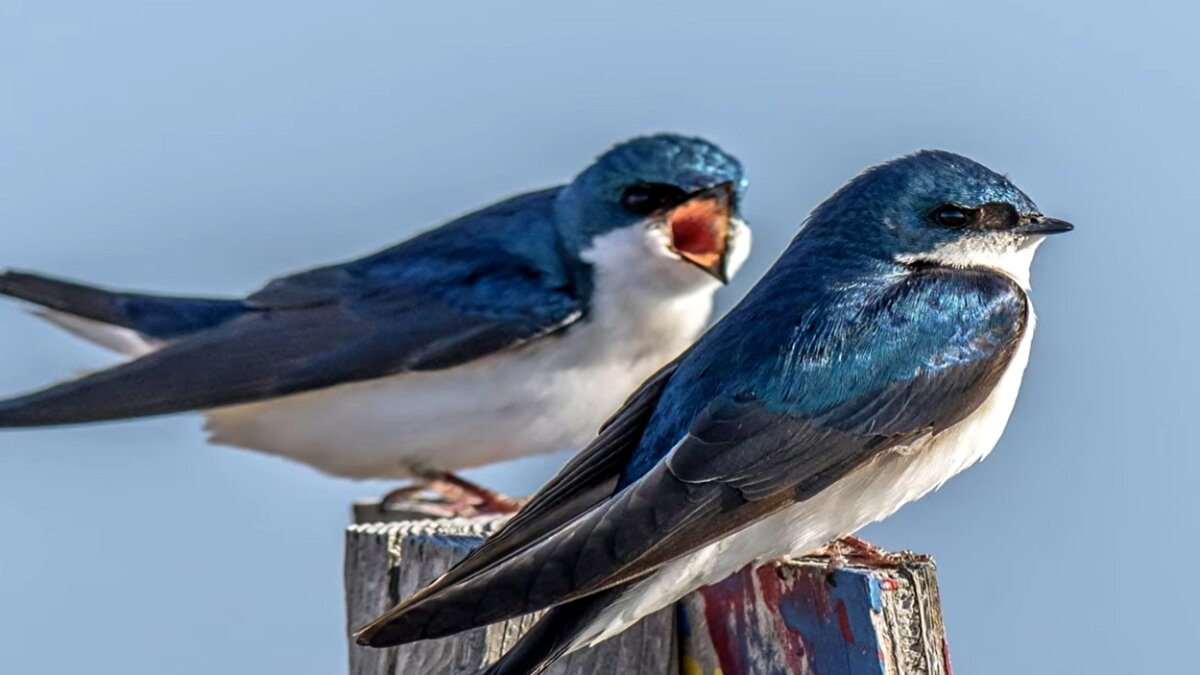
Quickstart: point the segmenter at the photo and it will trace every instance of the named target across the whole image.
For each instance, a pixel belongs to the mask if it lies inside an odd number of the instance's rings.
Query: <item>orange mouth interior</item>
[[[715,199],[697,199],[682,204],[671,211],[667,217],[673,249],[685,258],[705,268],[712,268],[718,265],[724,255],[730,222],[728,210]]]

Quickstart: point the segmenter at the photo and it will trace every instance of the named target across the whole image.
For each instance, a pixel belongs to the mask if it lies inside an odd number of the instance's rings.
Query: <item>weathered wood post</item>
[[[899,556],[895,565],[868,567],[852,563],[832,569],[827,558],[804,558],[741,571],[724,581],[691,594],[676,605],[647,618],[617,638],[562,659],[549,670],[550,674],[696,675],[951,675],[933,563],[925,557]],[[433,519],[375,522],[378,512],[369,507],[359,507],[347,534],[345,579],[349,630],[359,627],[444,571],[500,526],[499,518]],[[383,650],[359,647],[350,639],[350,675],[473,675],[504,652],[533,622],[532,616],[448,638]]]

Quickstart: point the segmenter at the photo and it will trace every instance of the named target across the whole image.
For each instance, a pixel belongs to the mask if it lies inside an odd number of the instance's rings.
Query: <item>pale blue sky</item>
[[[203,293],[245,292],[274,274],[369,251],[493,199],[566,179],[606,146],[631,135],[667,129],[706,135],[744,159],[752,183],[744,209],[756,228],[756,250],[738,281],[720,297],[726,308],[763,272],[815,202],[868,164],[923,147],[954,149],[1010,174],[1049,214],[1074,221],[1079,229],[1044,246],[1033,275],[1040,326],[1025,387],[1007,433],[991,459],[867,534],[883,543],[936,555],[957,671],[971,675],[1184,672],[1200,634],[1200,588],[1184,571],[1200,550],[1193,537],[1199,509],[1197,312],[1195,192],[1200,174],[1197,3],[961,2],[598,3],[586,10],[567,3],[233,2],[75,2],[0,0],[0,263],[128,287]],[[0,672],[38,675],[255,673],[326,674],[344,671],[340,548],[349,501],[386,487],[332,479],[281,460],[205,445],[196,415],[86,428],[0,433]],[[17,392],[111,360],[0,302],[0,393]],[[545,459],[479,471],[475,477],[511,491],[530,490],[556,466]]]

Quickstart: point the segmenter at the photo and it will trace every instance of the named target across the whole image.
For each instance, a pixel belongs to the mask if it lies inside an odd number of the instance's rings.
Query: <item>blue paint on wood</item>
[[[469,552],[479,547],[487,537],[483,536],[473,536],[453,534],[448,535],[444,534],[433,534],[428,536],[418,537],[413,537],[409,540],[418,540],[425,539],[437,546],[443,548],[458,550],[465,552]]]
[[[685,639],[691,637],[693,633],[692,621],[690,619],[687,607],[681,603],[676,603],[676,621],[677,631],[681,638]]]
[[[869,575],[870,583],[869,589],[870,595],[870,606],[872,611],[877,612],[881,612],[883,607],[882,602],[882,585],[880,579],[873,575]]]
[[[885,669],[880,657],[881,648],[871,615],[881,607],[878,580],[864,570],[840,569],[827,576],[815,570],[803,570],[780,597],[779,610],[788,628],[801,636],[808,647],[808,661],[815,675],[884,675]]]
[[[700,591],[705,600],[703,607],[709,638],[720,667],[726,673],[749,673],[760,675],[804,673],[814,675],[886,675],[881,642],[872,617],[882,610],[882,586],[879,578],[866,570],[846,568],[828,572],[820,565],[786,568],[780,575],[770,566],[755,570],[745,569],[728,579]],[[694,629],[688,625],[686,636]]]

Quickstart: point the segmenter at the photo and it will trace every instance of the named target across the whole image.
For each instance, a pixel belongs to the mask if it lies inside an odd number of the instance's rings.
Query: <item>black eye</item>
[[[965,226],[973,219],[973,212],[958,206],[951,204],[945,204],[937,208],[932,212],[931,217],[934,222],[942,226],[956,228]]]
[[[660,209],[676,205],[680,203],[686,199],[686,193],[680,188],[674,185],[659,183],[643,183],[631,186],[624,191],[621,196],[621,205],[630,212],[637,215],[648,215]]]

